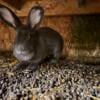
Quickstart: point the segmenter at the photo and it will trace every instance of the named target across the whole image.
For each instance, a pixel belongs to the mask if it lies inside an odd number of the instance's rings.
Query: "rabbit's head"
[[[22,24],[22,22],[20,20],[15,14],[12,10],[7,7],[3,5],[0,5],[0,18],[6,23],[10,26],[14,28],[16,31],[15,44],[27,45],[28,42],[26,41],[29,41],[31,38],[31,34],[35,34],[34,33],[38,27],[41,21],[44,14],[44,11],[42,7],[38,6],[32,7],[29,13],[26,24]]]

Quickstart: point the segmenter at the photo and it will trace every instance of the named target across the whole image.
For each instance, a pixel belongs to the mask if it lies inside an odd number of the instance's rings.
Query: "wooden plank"
[[[20,10],[25,2],[25,0],[2,0],[7,3],[13,7],[19,10]]]
[[[49,0],[27,0],[27,1],[21,10],[15,10],[14,8],[14,12],[19,16],[23,16],[21,17],[26,16],[27,16],[29,11],[32,7],[33,6],[39,5],[43,7],[45,10],[45,15],[48,16],[63,16],[67,15],[82,14],[89,14],[100,13],[100,0],[87,0],[86,5],[81,7],[78,6],[78,0],[51,0],[53,1]]]
[[[92,2],[87,2],[87,4],[84,8],[84,6],[82,7],[78,7],[77,2],[74,0],[52,0],[52,3],[51,0],[37,0],[36,2],[34,1],[29,2],[31,1],[29,1],[25,4],[27,5],[24,5],[22,10],[20,11],[15,12],[20,16],[27,16],[28,13],[32,6],[39,5],[41,5],[45,10],[45,15],[48,16],[60,16],[58,15],[62,16],[66,15],[81,14],[87,14],[100,13],[100,1],[96,3],[97,2],[90,1]]]

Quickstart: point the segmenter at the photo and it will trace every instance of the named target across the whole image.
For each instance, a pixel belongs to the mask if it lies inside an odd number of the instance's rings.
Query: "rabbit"
[[[63,47],[63,39],[61,35],[56,31],[49,27],[39,27],[40,24],[44,15],[44,9],[40,6],[33,6],[29,12],[26,24],[23,24],[20,20],[11,9],[3,5],[0,5],[0,18],[6,23],[10,26],[15,29],[16,33],[16,34],[13,45],[13,53],[14,55],[19,61],[20,62],[19,65],[24,63],[31,64],[34,68],[34,65],[39,65],[45,58],[52,56],[50,57],[57,59],[55,60],[59,60],[62,55]]]

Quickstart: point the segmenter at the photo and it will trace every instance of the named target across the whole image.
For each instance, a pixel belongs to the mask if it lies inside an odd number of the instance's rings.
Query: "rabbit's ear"
[[[29,13],[28,18],[28,22],[27,22],[30,27],[33,28],[38,26],[41,21],[44,14],[44,9],[43,8],[39,6],[35,6],[34,8],[33,6]]]
[[[6,23],[15,28],[17,28],[21,25],[21,21],[19,19],[14,13],[13,11],[12,11],[8,8],[6,6],[0,5],[0,18],[6,22]]]

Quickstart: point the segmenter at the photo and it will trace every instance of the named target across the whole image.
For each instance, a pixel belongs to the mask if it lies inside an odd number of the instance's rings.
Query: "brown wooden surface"
[[[26,0],[26,2],[23,6],[21,10],[15,10],[14,8],[14,12],[15,11],[17,15],[22,16],[27,16],[28,13],[32,6],[39,5],[41,5],[45,10],[45,15],[50,16],[59,16],[57,15],[63,16],[67,15],[80,14],[87,14],[100,13],[100,0],[87,0],[87,2],[85,6],[80,7],[79,8],[78,3],[77,1],[79,0]],[[6,3],[2,2],[1,1],[3,0],[0,0],[0,2],[6,5],[7,5]]]
[[[23,5],[25,0],[2,0],[7,3],[11,6],[19,10],[21,9]]]

